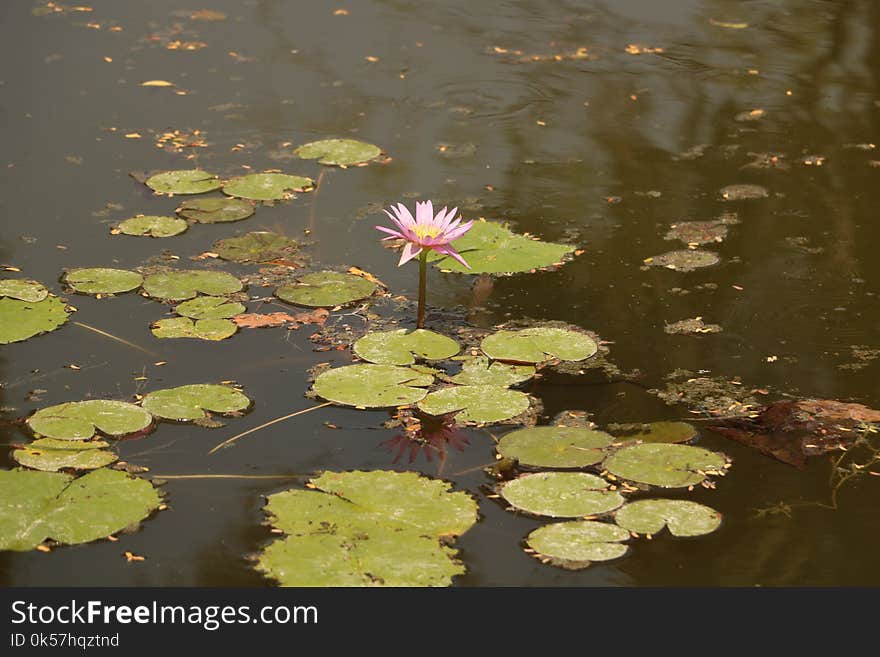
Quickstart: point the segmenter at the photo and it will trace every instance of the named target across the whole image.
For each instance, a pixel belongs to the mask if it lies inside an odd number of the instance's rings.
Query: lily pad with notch
[[[29,302],[8,297],[0,298],[0,344],[7,344],[22,341],[37,335],[55,330],[67,321],[70,313],[67,309],[65,303],[55,296],[49,296],[38,302]]]
[[[263,263],[275,260],[291,258],[299,249],[299,245],[295,240],[273,232],[262,231],[248,233],[241,236],[226,238],[215,243],[214,249],[220,258],[239,263]]]
[[[307,177],[275,173],[255,173],[233,178],[226,182],[223,186],[223,192],[230,196],[257,201],[274,201],[293,197],[296,192],[305,192],[314,189],[314,181]]]
[[[400,329],[389,331],[368,333],[354,343],[353,350],[356,355],[370,363],[393,365],[413,365],[417,358],[429,360],[440,360],[452,357],[459,352],[460,346],[455,340],[429,330],[421,329],[410,330]]]
[[[576,331],[556,328],[536,327],[515,331],[499,331],[485,338],[480,345],[483,353],[491,359],[527,363],[539,363],[554,358],[565,361],[580,361],[595,355],[598,350],[598,345],[589,335]]]
[[[202,224],[225,223],[239,221],[254,215],[254,204],[248,200],[225,197],[213,197],[209,198],[196,198],[184,200],[175,212],[182,217]]]
[[[541,516],[573,518],[592,516],[609,513],[623,505],[624,499],[617,491],[609,490],[609,484],[602,478],[588,473],[568,472],[543,472],[524,475],[500,485],[499,493],[511,506],[518,510]]]
[[[425,387],[431,385],[434,379],[433,375],[417,372],[408,368],[390,365],[368,364],[356,364],[328,370],[320,374],[314,381],[313,391],[322,398],[341,405],[365,408],[384,408],[411,404],[420,401],[427,393]]]
[[[501,457],[515,459],[522,465],[529,467],[546,468],[583,468],[601,462],[607,455],[606,449],[613,443],[614,437],[604,432],[582,428],[542,426],[522,429],[511,432],[502,437],[497,446],[497,451]]]
[[[722,515],[710,507],[688,500],[656,499],[645,499],[628,503],[615,513],[615,520],[619,526],[633,533],[652,535],[657,534],[666,526],[674,537],[689,537],[705,535],[714,532],[722,523]]]
[[[34,549],[48,539],[71,545],[91,542],[137,526],[161,505],[161,496],[150,482],[118,470],[101,468],[77,478],[67,474],[18,469],[0,471],[0,497],[4,502],[0,507],[0,550],[26,551]]]
[[[63,281],[75,291],[80,293],[108,295],[129,292],[140,287],[144,280],[141,274],[134,271],[111,268],[79,268],[68,270],[64,276]]]
[[[331,271],[323,271],[304,275],[294,283],[282,286],[276,290],[275,295],[282,300],[293,304],[310,307],[329,307],[345,305],[365,298],[373,294],[377,290],[377,285],[363,277],[350,274]]]
[[[559,567],[571,570],[579,570],[587,567],[594,562],[609,561],[624,556],[628,551],[628,546],[622,543],[631,537],[628,531],[614,524],[594,521],[568,521],[545,525],[531,532],[526,539],[527,544],[537,558]]]
[[[434,416],[454,414],[457,423],[473,422],[479,424],[499,422],[511,419],[527,411],[530,406],[530,400],[527,394],[500,386],[453,386],[430,393],[418,403],[418,408],[423,412]]]
[[[636,441],[644,443],[685,443],[694,440],[698,434],[696,428],[691,424],[685,422],[671,421],[660,421],[649,423],[617,424],[609,427],[609,430],[614,432],[617,441]]]
[[[143,290],[149,296],[156,299],[179,301],[195,298],[199,293],[212,296],[231,294],[242,290],[244,286],[240,280],[227,272],[195,270],[172,270],[153,274],[145,278],[143,284]]]
[[[229,338],[237,332],[238,328],[236,323],[228,319],[219,318],[215,319],[201,319],[195,320],[188,317],[174,317],[157,320],[151,327],[151,331],[154,336],[161,339],[174,338],[190,338],[217,341]]]
[[[119,438],[146,430],[153,422],[152,416],[139,406],[126,402],[111,400],[84,400],[86,401],[68,402],[38,410],[27,419],[26,423],[35,434],[49,438],[70,441],[82,441],[89,440],[99,432],[104,435]]]
[[[49,439],[43,439],[13,451],[11,458],[24,467],[47,472],[56,472],[60,470],[92,470],[110,465],[119,459],[115,453],[104,449],[95,448],[91,445],[92,441],[81,443],[73,441],[56,441],[67,445],[63,448],[37,446],[37,444]],[[89,445],[89,449],[82,449],[80,445]]]
[[[231,301],[226,297],[200,296],[181,303],[174,307],[174,311],[179,315],[196,320],[213,319],[228,319],[245,312],[246,308],[242,303]]]
[[[177,170],[161,172],[146,179],[145,184],[156,192],[169,195],[184,194],[197,194],[209,192],[220,188],[223,184],[218,176],[198,169],[193,170]]]
[[[604,460],[603,467],[615,476],[628,481],[668,488],[676,488],[687,487],[699,484],[712,474],[723,475],[728,462],[726,456],[720,453],[688,445],[657,443],[644,443],[623,447]]]
[[[212,384],[192,384],[169,389],[158,390],[147,394],[142,401],[142,406],[154,416],[164,419],[179,421],[195,421],[209,418],[209,412],[228,415],[238,415],[250,407],[252,400],[239,391],[226,385]]]
[[[440,379],[459,385],[465,385],[478,386],[482,385],[497,386],[509,386],[524,382],[535,376],[536,371],[533,365],[521,365],[498,362],[491,362],[483,356],[467,357],[462,363],[462,371],[452,376],[441,375]]]
[[[12,299],[33,303],[37,303],[46,299],[48,295],[48,291],[44,285],[37,281],[22,279],[5,279],[0,281],[0,297],[6,297]]]
[[[152,216],[148,215],[129,218],[121,222],[113,231],[132,236],[146,236],[158,238],[165,238],[178,235],[188,230],[188,223],[184,220],[176,217],[164,216]]]
[[[374,160],[383,153],[378,146],[362,141],[350,139],[327,139],[304,144],[294,150],[294,154],[303,159],[318,159],[319,164],[344,167],[365,163]]]

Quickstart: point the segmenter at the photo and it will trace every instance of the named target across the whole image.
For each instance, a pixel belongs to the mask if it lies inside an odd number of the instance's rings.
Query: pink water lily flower
[[[464,235],[473,226],[473,220],[462,224],[462,217],[455,218],[457,207],[448,212],[446,206],[435,215],[432,201],[416,202],[416,217],[401,203],[391,207],[391,212],[384,210],[399,230],[392,229],[376,225],[377,229],[390,235],[384,239],[402,239],[406,241],[398,266],[402,265],[420,255],[423,250],[432,250],[455,259],[466,267],[471,268],[457,251],[450,246],[451,242]]]

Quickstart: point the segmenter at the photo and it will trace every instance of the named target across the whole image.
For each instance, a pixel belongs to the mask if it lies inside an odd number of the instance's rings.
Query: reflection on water
[[[28,3],[3,4],[4,159],[2,263],[54,287],[66,266],[138,266],[164,249],[182,259],[210,250],[215,240],[262,228],[316,241],[311,252],[323,263],[354,265],[374,273],[398,294],[415,294],[415,275],[380,247],[373,228],[379,207],[414,196],[471,208],[464,215],[508,220],[516,231],[580,245],[586,252],[557,271],[494,279],[430,273],[431,302],[467,308],[470,320],[481,327],[521,318],[563,320],[595,331],[609,342],[619,367],[643,372],[642,384],[574,385],[558,380],[535,386],[547,417],[565,408],[589,410],[597,423],[644,421],[689,415],[645,393],[678,367],[794,395],[855,400],[877,408],[877,360],[860,361],[853,355],[878,348],[880,276],[874,196],[880,167],[880,4],[869,0],[799,2],[710,0],[561,3],[363,2],[338,15],[334,3],[214,2],[226,21],[193,21],[178,0],[136,4],[96,0],[87,18],[73,13],[33,16]],[[144,453],[146,441],[117,446],[121,455],[162,474],[307,474],[319,469],[419,469],[436,476],[425,437],[418,458],[379,413],[326,408],[274,425],[208,458],[210,447],[239,432],[306,406],[307,369],[320,362],[349,363],[346,352],[314,353],[307,329],[246,331],[221,344],[157,342],[147,328],[166,308],[129,294],[115,299],[74,298],[77,320],[158,352],[157,359],[71,324],[50,335],[2,348],[3,405],[14,418],[49,404],[91,397],[127,399],[136,393],[200,381],[237,380],[257,402],[252,414],[218,429],[164,425],[146,440],[163,449]],[[480,497],[482,521],[460,540],[470,570],[463,585],[878,584],[880,573],[871,550],[880,485],[870,476],[840,491],[838,511],[815,508],[756,515],[777,502],[828,501],[828,461],[816,457],[802,473],[709,433],[701,443],[732,455],[735,466],[715,491],[696,491],[693,498],[725,513],[723,530],[702,539],[640,541],[623,560],[574,574],[544,566],[521,551],[521,540],[541,522],[510,513],[485,495],[493,446],[482,433],[469,430],[446,446],[444,476]],[[241,480],[181,480],[165,485],[172,508],[119,541],[31,554],[0,554],[0,577],[5,584],[261,584],[244,559],[270,537],[261,525],[263,496],[288,485]],[[108,236],[110,225],[136,213],[171,214],[177,200],[152,197],[127,172],[201,165],[224,175],[274,168],[318,177],[319,167],[290,157],[291,146],[318,138],[351,136],[379,144],[392,156],[388,164],[326,173],[319,194],[263,209],[245,224],[202,226],[165,241]],[[688,273],[644,267],[644,260],[681,246],[664,238],[671,223],[714,220],[728,212],[738,216],[724,240],[704,247],[719,253],[721,264]],[[200,131],[208,146],[170,152],[155,145],[157,136],[174,129]],[[664,325],[699,316],[722,327],[721,334],[667,335]],[[730,184],[758,184],[770,192],[767,199],[725,202],[718,191]],[[208,44],[194,51],[166,48],[169,34]],[[150,79],[166,79],[186,94],[138,85]],[[3,443],[23,439],[17,427],[3,424]],[[130,565],[120,555],[127,549],[148,558]]]

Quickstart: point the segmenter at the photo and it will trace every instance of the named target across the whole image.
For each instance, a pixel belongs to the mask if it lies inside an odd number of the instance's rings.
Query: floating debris
[[[717,333],[722,331],[722,327],[716,324],[706,324],[702,321],[702,317],[695,317],[697,318],[681,320],[664,326],[664,331],[668,334],[694,334]]]

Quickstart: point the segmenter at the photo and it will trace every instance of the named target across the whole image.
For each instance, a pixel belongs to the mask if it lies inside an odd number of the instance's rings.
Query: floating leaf
[[[327,370],[317,377],[313,385],[314,392],[321,397],[330,401],[347,406],[380,408],[397,406],[415,403],[428,393],[422,388],[431,384],[434,377],[429,374],[419,373],[407,368],[389,365],[359,364]]]
[[[294,192],[305,192],[314,188],[314,181],[306,177],[289,175],[277,173],[256,173],[230,179],[223,187],[223,192],[231,196],[247,199],[261,201],[279,200],[293,196]]]
[[[687,500],[647,499],[628,503],[616,512],[615,519],[618,525],[631,532],[650,535],[657,534],[666,526],[672,535],[680,537],[701,536],[715,531],[721,525],[722,515],[712,508]]]
[[[410,331],[405,328],[392,331],[369,333],[355,342],[353,346],[354,353],[361,358],[372,363],[394,365],[414,365],[416,357],[431,360],[446,359],[458,353],[461,347],[455,340],[429,330],[421,329]]]
[[[36,434],[50,438],[79,441],[91,439],[98,430],[103,434],[117,438],[144,430],[152,424],[153,419],[150,414],[134,404],[112,400],[85,400],[87,401],[69,402],[41,409],[28,418],[27,423]]]
[[[622,448],[607,458],[602,465],[611,473],[622,479],[645,484],[671,488],[692,486],[701,483],[711,473],[723,473],[727,460],[723,454],[687,445],[656,443],[645,443]]]
[[[69,544],[80,544],[103,538],[136,525],[157,509],[161,502],[160,496],[150,482],[116,470],[102,468],[75,479],[67,474],[20,470],[0,470],[0,539],[0,550],[28,551],[35,548],[47,539]]]
[[[500,331],[485,338],[481,344],[482,351],[490,358],[498,360],[531,363],[537,363],[553,358],[568,361],[580,361],[592,356],[599,350],[596,342],[587,335],[576,331],[554,328],[535,327],[518,331]]]
[[[197,169],[195,170],[179,170],[162,172],[148,178],[144,183],[156,192],[169,195],[178,194],[200,194],[218,189],[224,184],[216,175]]]
[[[462,364],[462,371],[454,376],[441,376],[441,379],[460,385],[478,386],[482,385],[495,386],[511,386],[525,381],[535,376],[535,368],[531,365],[519,365],[496,362],[490,364],[488,359],[481,356],[467,358]]]
[[[162,339],[167,338],[192,338],[216,341],[225,339],[235,334],[238,328],[235,322],[228,319],[206,319],[194,320],[187,317],[173,317],[159,320],[152,325],[151,331],[155,337]]]
[[[641,424],[615,425],[615,433],[620,433],[618,440],[637,441],[645,443],[682,443],[692,441],[697,435],[697,430],[693,425],[683,422],[661,421],[651,423]]]
[[[185,218],[194,221],[207,224],[232,222],[246,219],[254,214],[254,206],[250,201],[225,197],[209,198],[187,199],[176,209],[176,213]]]
[[[108,268],[81,268],[67,271],[63,281],[77,292],[91,294],[117,294],[134,290],[141,286],[143,278],[138,272],[127,270]]]
[[[455,386],[432,392],[417,404],[420,410],[431,415],[443,415],[455,412],[455,420],[460,423],[471,422],[482,424],[508,420],[528,410],[530,403],[528,395],[522,392],[508,389],[500,386]]]
[[[143,284],[143,289],[150,297],[175,301],[195,298],[199,292],[206,295],[221,295],[234,293],[244,289],[241,281],[227,272],[194,270],[174,270],[150,275],[145,278]]]
[[[671,226],[664,239],[669,240],[677,239],[687,244],[695,244],[700,245],[712,243],[722,242],[727,235],[728,231],[727,225],[717,221],[691,221],[689,222],[680,222]]]
[[[161,238],[174,236],[185,232],[188,227],[187,222],[179,218],[167,216],[139,216],[124,220],[118,226],[118,230],[123,234],[135,236],[147,236]]]
[[[145,409],[157,417],[171,420],[184,421],[199,420],[209,417],[207,411],[223,414],[236,414],[248,408],[251,404],[251,400],[241,392],[225,385],[211,384],[194,384],[151,392],[144,397],[142,404]]]
[[[247,233],[246,235],[224,239],[215,243],[214,249],[221,259],[242,263],[260,263],[289,257],[298,251],[299,245],[295,240],[279,234],[271,232],[260,231]]]
[[[349,139],[328,139],[307,143],[294,150],[294,154],[303,159],[318,159],[320,164],[340,166],[349,166],[364,163],[375,159],[381,155],[381,149],[374,145],[361,141]]]
[[[576,247],[560,244],[543,242],[529,237],[511,232],[506,226],[495,222],[477,221],[465,235],[454,241],[453,245],[471,267],[467,268],[451,257],[440,255],[433,251],[429,254],[428,261],[435,261],[436,267],[459,273],[478,274],[488,273],[493,274],[528,272],[535,269],[561,264],[564,257],[574,251]]]
[[[275,295],[282,300],[299,305],[313,307],[344,305],[370,296],[377,288],[376,284],[360,276],[329,271],[324,271],[304,275],[295,283],[282,286],[276,290]]]
[[[571,570],[576,570],[588,567],[593,562],[613,560],[626,554],[628,547],[620,542],[630,539],[629,531],[608,523],[592,521],[570,521],[550,524],[540,527],[529,534],[526,542],[539,558],[548,559],[551,564]]]
[[[0,281],[0,297],[7,297],[13,299],[34,303],[40,302],[47,298],[48,294],[47,289],[41,283],[32,280],[18,279],[6,279]]]
[[[723,199],[728,201],[741,200],[749,200],[769,197],[769,193],[767,189],[761,186],[752,184],[738,184],[726,186],[720,190],[720,194]]]
[[[33,444],[12,452],[12,458],[21,465],[32,469],[49,472],[56,472],[63,469],[86,470],[91,470],[107,466],[119,459],[115,453],[102,449],[65,449],[37,447]],[[70,445],[74,445],[78,447],[78,443],[71,441],[59,441]]]
[[[34,303],[5,297],[0,299],[0,344],[6,344],[25,340],[41,333],[55,330],[67,321],[69,314],[61,300],[54,296],[50,296],[41,301]]]
[[[607,455],[605,450],[615,439],[605,432],[573,427],[533,427],[514,431],[504,436],[498,443],[497,450],[502,457],[515,459],[522,465],[533,467],[556,468],[581,468],[600,462]]]
[[[502,484],[499,491],[503,498],[515,508],[532,514],[553,517],[583,517],[607,513],[620,507],[625,499],[615,491],[608,490],[608,483],[598,476],[585,473],[561,472],[546,472],[525,475]]]
[[[239,327],[246,328],[258,328],[286,326],[290,329],[298,328],[302,324],[310,323],[323,326],[330,313],[324,308],[319,308],[313,311],[294,314],[279,312],[264,314],[251,313],[238,315],[232,318]]]
[[[683,272],[689,272],[701,268],[715,265],[720,262],[720,258],[716,253],[709,251],[694,249],[696,250],[682,250],[674,251],[651,257],[645,261],[648,265],[660,267]]]
[[[243,304],[231,301],[225,297],[201,296],[176,305],[174,311],[179,315],[197,320],[210,319],[227,319],[244,312],[246,308]]]

